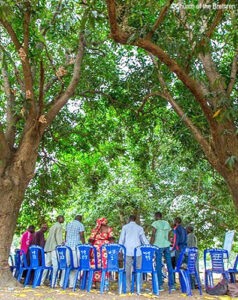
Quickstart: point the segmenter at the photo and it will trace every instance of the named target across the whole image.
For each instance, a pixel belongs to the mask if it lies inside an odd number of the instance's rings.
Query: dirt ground
[[[79,298],[83,300],[85,299],[90,300],[101,300],[105,299],[110,300],[117,300],[121,299],[125,300],[129,300],[136,299],[134,300],[153,299],[157,299],[164,300],[168,299],[175,300],[181,300],[187,297],[189,300],[212,299],[230,300],[231,298],[227,296],[219,297],[210,296],[204,292],[202,296],[200,296],[197,290],[194,292],[192,297],[189,297],[185,294],[181,294],[180,290],[176,290],[169,295],[167,290],[161,292],[159,297],[152,295],[149,291],[145,291],[139,296],[135,294],[123,294],[119,296],[115,289],[111,291],[100,294],[98,290],[92,290],[89,294],[85,291],[78,290],[74,293],[71,288],[64,291],[61,289],[52,289],[44,286],[33,289],[31,287],[21,288],[15,288],[14,290],[4,289],[0,289],[0,299],[9,300],[23,299],[24,298],[28,300],[71,300]]]

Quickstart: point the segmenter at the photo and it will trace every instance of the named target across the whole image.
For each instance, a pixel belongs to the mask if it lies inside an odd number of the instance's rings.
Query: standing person
[[[188,226],[186,229],[187,233],[187,247],[196,247],[197,249],[197,238],[194,233],[193,234],[194,228],[192,226]],[[195,287],[195,277],[193,274],[191,277],[191,286],[193,290]],[[196,261],[196,266],[198,274],[199,277],[199,255],[198,253],[197,263]]]
[[[164,220],[162,220],[162,213],[160,212],[156,212],[155,215],[155,220],[152,224],[152,234],[151,238],[150,243],[155,245],[160,248],[160,252],[159,253],[156,257],[156,265],[158,277],[159,285],[159,289],[160,291],[164,291],[163,283],[162,268],[162,256],[164,256],[166,263],[168,271],[170,285],[172,290],[175,290],[174,284],[174,280],[172,264],[171,260],[170,247],[169,234],[171,230],[170,226],[168,222]]]
[[[197,239],[194,233],[193,234],[194,228],[192,226],[188,226],[186,229],[187,235],[187,247],[197,247]]]
[[[48,227],[46,223],[44,223],[41,225],[41,229],[33,234],[32,237],[31,245],[37,245],[43,248],[44,248],[45,244],[45,237],[44,235],[45,233],[48,229]]]
[[[180,224],[182,223],[182,219],[180,217],[176,217],[174,220],[174,234],[173,249],[171,250],[175,250],[176,262],[177,265],[178,258],[183,248],[187,246],[187,234],[186,229]]]
[[[91,234],[89,239],[89,243],[95,246],[95,247],[97,251],[97,257],[98,267],[102,266],[101,265],[101,264],[105,265],[106,263],[106,258],[103,254],[102,256],[102,260],[101,262],[100,255],[100,250],[103,244],[108,244],[112,241],[113,233],[112,228],[107,225],[108,222],[106,218],[101,218],[97,220],[95,228],[91,230]],[[96,271],[98,272],[94,272],[93,282],[94,282],[96,288],[96,283],[101,281],[101,271]],[[95,260],[94,256],[91,260],[91,264],[94,268],[95,264]],[[110,275],[106,274],[106,281],[108,280],[109,276]]]
[[[41,229],[33,234],[32,237],[31,245],[37,245],[43,248],[44,248],[45,244],[45,239],[44,235],[45,233],[48,229],[48,227],[46,223],[44,223],[41,225]],[[41,266],[41,253],[39,253],[39,263]]]
[[[59,215],[56,220],[56,223],[50,228],[48,237],[46,241],[44,249],[45,251],[45,262],[46,266],[50,266],[53,265],[53,269],[52,282],[53,284],[55,279],[57,269],[58,267],[56,251],[56,247],[62,244],[63,240],[63,230],[61,225],[64,221],[64,217],[61,215]],[[45,280],[47,274],[47,270],[44,270],[42,277],[41,284],[43,284]]]
[[[134,259],[134,250],[135,248],[144,244],[149,244],[149,243],[145,235],[143,228],[137,224],[136,223],[136,216],[131,215],[129,218],[129,223],[123,226],[122,229],[120,236],[119,243],[120,244],[124,245],[126,249],[126,291],[129,292],[131,291],[131,281],[132,267]],[[137,267],[140,267],[141,263],[141,257],[139,252],[137,250]]]
[[[21,238],[21,247],[20,249],[24,251],[27,256],[28,249],[30,245],[32,240],[32,236],[35,231],[35,227],[32,225],[31,224],[28,228],[23,234]]]
[[[72,249],[74,266],[77,266],[77,255],[75,247],[81,242],[84,244],[85,243],[84,230],[85,232],[84,226],[81,222],[83,216],[77,215],[73,221],[66,225],[66,246],[68,246]],[[69,280],[69,287],[72,288],[73,286],[76,270],[72,270],[70,273]],[[67,263],[69,263],[70,258],[67,254]],[[64,277],[64,274],[61,276]],[[67,253],[68,254],[68,250]]]

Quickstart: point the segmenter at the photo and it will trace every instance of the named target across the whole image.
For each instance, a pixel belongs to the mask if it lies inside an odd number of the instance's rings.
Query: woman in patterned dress
[[[106,218],[101,218],[97,220],[95,228],[91,230],[91,234],[89,240],[90,243],[95,246],[95,247],[97,251],[97,257],[98,267],[101,267],[101,263],[105,266],[106,262],[106,253],[102,253],[102,262],[101,262],[100,251],[101,247],[105,244],[109,244],[114,238],[113,237],[112,228],[107,226],[107,222],[108,222]],[[96,286],[96,282],[100,282],[101,280],[101,271],[96,271],[98,272],[94,272],[94,275],[93,280]],[[95,265],[95,260],[93,257],[91,260],[91,266],[94,267]],[[108,274],[106,274],[106,277],[108,277]]]

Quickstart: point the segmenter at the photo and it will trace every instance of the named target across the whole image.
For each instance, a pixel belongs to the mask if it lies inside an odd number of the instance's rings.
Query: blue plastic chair
[[[160,249],[156,246],[152,245],[143,245],[136,248],[135,247],[134,254],[134,266],[132,274],[132,283],[131,290],[132,294],[134,291],[135,275],[136,277],[136,284],[137,294],[140,294],[142,289],[142,275],[146,273],[151,273],[152,275],[152,288],[153,292],[155,295],[159,295],[159,287],[157,271],[154,264],[155,256],[159,254]],[[141,259],[142,257],[141,265],[138,269],[137,266],[137,252],[141,250]]]
[[[228,272],[230,276],[231,283],[235,283],[236,282],[236,278],[235,274],[237,274],[238,272],[238,255],[237,255],[235,260],[233,268],[229,269],[228,268]]]
[[[100,255],[106,257],[106,261],[105,266],[102,261],[101,268],[102,271],[100,289],[100,293],[103,293],[105,288],[105,284],[106,274],[108,272],[117,272],[118,274],[118,293],[121,294],[122,292],[126,293],[126,275],[125,271],[126,261],[126,249],[123,245],[117,244],[106,244],[101,247],[100,251]],[[123,256],[123,266],[121,269],[119,266],[119,256],[120,252]]]
[[[15,269],[16,268],[13,257],[10,253],[9,256],[9,262],[8,260],[9,264],[10,270],[13,274],[13,272]]]
[[[229,254],[227,250],[223,249],[208,249],[204,250],[204,257],[205,277],[205,288],[209,287],[207,286],[214,287],[213,274],[214,273],[222,274],[225,279],[229,280],[229,275],[228,270],[225,270],[224,261],[224,259],[229,259]],[[211,260],[211,269],[207,269],[207,256],[209,253]]]
[[[70,247],[66,246],[57,246],[56,249],[57,259],[58,263],[58,267],[53,285],[54,288],[58,277],[58,273],[64,271],[65,271],[64,276],[63,284],[62,288],[65,289],[67,288],[69,281],[69,275],[71,271],[77,269],[76,265],[75,267],[74,265],[72,249]],[[69,264],[67,260],[67,259],[67,255],[69,255]]]
[[[92,287],[93,276],[94,272],[99,270],[97,266],[97,252],[95,247],[89,244],[80,244],[76,246],[78,265],[77,271],[75,276],[73,289],[75,292],[78,279],[82,271],[82,280],[80,277],[80,283],[79,285],[80,289],[85,290],[86,288],[87,277],[88,277],[88,281],[87,290],[89,293]],[[90,264],[90,258],[93,254],[95,261],[95,268],[92,268]]]
[[[25,287],[28,283],[29,284],[31,272],[34,271],[34,276],[32,286],[34,289],[36,286],[40,286],[42,274],[44,270],[49,270],[47,271],[51,272],[51,281],[52,279],[52,274],[53,268],[51,267],[47,267],[45,264],[45,258],[44,249],[41,247],[37,245],[33,245],[28,248],[30,259],[30,264],[27,272],[26,279],[24,285]],[[40,263],[40,259],[41,257],[41,261]],[[52,285],[52,280],[51,283]]]
[[[15,267],[16,265],[14,277],[20,282],[22,275],[24,271],[29,269],[29,267],[27,263],[26,255],[24,251],[20,249],[18,249],[17,251],[16,249],[15,262]]]
[[[180,284],[182,293],[187,293],[188,297],[192,295],[191,286],[191,276],[195,276],[198,286],[200,294],[201,296],[202,294],[202,289],[199,275],[197,269],[198,249],[194,247],[193,248],[185,247],[180,254],[178,260],[174,273],[179,273]],[[186,267],[183,268],[183,264],[185,260],[186,262]],[[171,286],[169,286],[169,294],[171,291]],[[186,259],[184,259],[185,257],[186,255]]]

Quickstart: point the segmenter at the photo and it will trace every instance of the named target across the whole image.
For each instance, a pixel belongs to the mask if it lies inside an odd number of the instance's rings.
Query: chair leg
[[[101,276],[100,292],[102,294],[104,291],[105,281],[106,271],[103,270]]]
[[[24,287],[29,284],[31,272],[31,269],[28,269],[26,277],[24,284]]]
[[[21,268],[18,273],[17,280],[18,281],[20,282],[23,272],[23,271]]]
[[[186,282],[184,281],[184,277],[182,275],[181,271],[179,271],[179,278],[181,291],[182,293],[186,293]]]
[[[53,283],[52,288],[55,288],[56,283],[58,276],[59,269],[58,271],[57,269],[55,276],[54,283],[53,281],[52,285]]]
[[[92,287],[93,277],[93,270],[90,270],[89,272],[88,279],[87,292],[91,292],[90,291]]]
[[[63,287],[62,285],[63,290],[65,290],[67,288],[69,280],[69,276],[71,269],[69,268],[68,267],[65,271],[63,283]]]
[[[137,294],[140,295],[141,291],[142,276],[142,274],[140,273],[136,273],[136,284]]]
[[[123,273],[124,272],[120,271],[118,273],[118,291],[119,295],[122,294],[123,282]]]
[[[41,269],[37,269],[36,271],[35,269],[34,276],[32,286],[32,288],[36,288],[37,285],[39,281],[42,270]]]
[[[155,273],[152,273],[152,281],[153,293],[158,296],[159,296],[159,288],[158,277],[157,272],[153,272]]]
[[[187,295],[190,296],[192,295],[191,286],[191,281],[189,273],[187,271],[183,271],[186,282],[187,288]]]
[[[86,283],[87,275],[87,271],[83,271],[82,279],[81,284],[81,288],[80,286],[81,290],[85,290],[86,288]]]
[[[195,276],[198,286],[200,295],[202,295],[202,291],[200,278],[196,270],[195,272]]]
[[[77,271],[75,275],[73,287],[73,291],[77,290],[76,289],[77,284],[78,280],[78,278],[80,271],[78,268]]]

